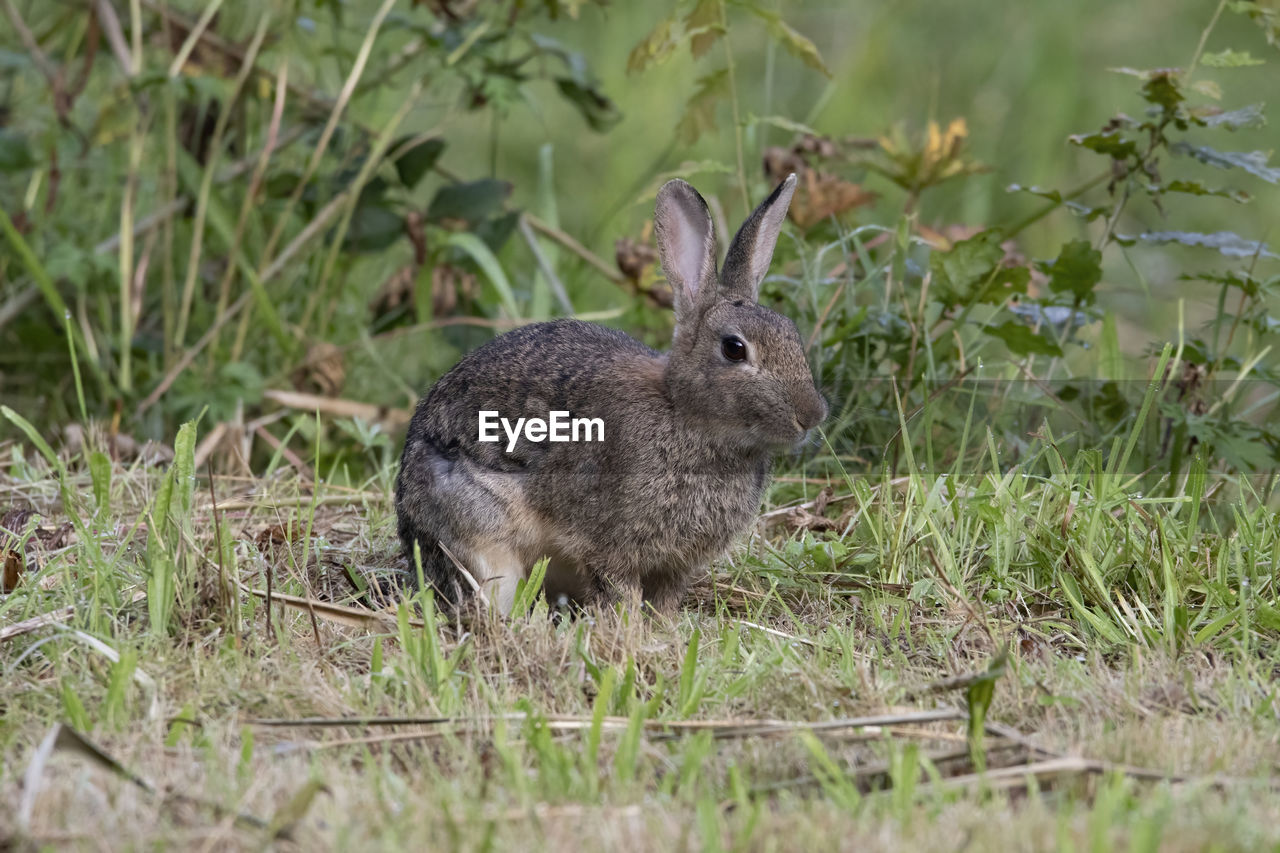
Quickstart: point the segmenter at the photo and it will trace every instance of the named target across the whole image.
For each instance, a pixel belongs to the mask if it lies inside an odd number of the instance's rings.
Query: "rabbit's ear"
[[[716,275],[714,230],[707,206],[700,194],[684,181],[677,179],[666,183],[658,190],[655,209],[655,229],[662,268],[673,290],[677,323],[684,317],[692,316],[697,305],[704,300],[714,297]]]
[[[721,282],[720,294],[722,298],[757,300],[761,283],[768,270],[778,237],[797,183],[796,175],[792,172],[742,225],[730,246],[725,261]]]

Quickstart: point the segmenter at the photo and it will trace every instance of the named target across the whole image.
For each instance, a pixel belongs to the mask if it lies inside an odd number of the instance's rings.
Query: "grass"
[[[905,477],[836,479],[815,499],[788,500],[798,483],[783,475],[751,539],[698,583],[673,623],[609,612],[554,619],[539,596],[510,621],[476,617],[453,625],[423,599],[395,602],[383,593],[399,569],[386,471],[360,488],[339,488],[286,467],[264,478],[194,476],[195,429],[183,428],[170,470],[110,462],[91,438],[86,459],[35,456],[5,469],[0,505],[38,513],[4,518],[23,571],[0,603],[0,739],[4,752],[0,838],[7,846],[258,847],[275,840],[302,848],[765,849],[1260,849],[1280,844],[1280,732],[1275,687],[1280,631],[1275,580],[1280,543],[1271,496],[1199,468],[1169,497],[1136,498],[1089,453],[1048,477],[1029,477],[1034,462],[951,478],[909,465]]]

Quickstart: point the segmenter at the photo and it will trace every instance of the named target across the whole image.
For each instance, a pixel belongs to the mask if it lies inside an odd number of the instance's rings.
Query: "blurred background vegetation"
[[[803,185],[764,297],[797,320],[835,414],[810,471],[848,470],[878,461],[904,421],[917,446],[953,465],[985,443],[962,438],[978,417],[1019,450],[1053,409],[1083,446],[1101,446],[1133,429],[1159,349],[1168,342],[1176,360],[1137,451],[1137,467],[1175,480],[1197,448],[1231,470],[1268,471],[1276,466],[1276,266],[1273,251],[1280,171],[1266,160],[1278,137],[1260,113],[1274,87],[1280,14],[1273,2],[1171,0],[1058,4],[697,0],[607,4],[585,0],[278,0],[254,4],[194,0],[0,1],[0,400],[44,430],[96,422],[118,456],[138,452],[147,438],[165,443],[180,422],[202,416],[202,460],[231,471],[316,461],[340,478],[388,468],[415,397],[465,352],[514,324],[572,313],[621,327],[662,348],[671,322],[649,232],[653,193],[664,178],[685,176],[707,196],[720,223],[734,225],[787,170],[800,170]]]

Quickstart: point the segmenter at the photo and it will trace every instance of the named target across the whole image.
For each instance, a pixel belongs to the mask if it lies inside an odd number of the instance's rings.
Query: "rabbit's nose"
[[[795,418],[800,427],[806,431],[816,426],[826,418],[828,411],[827,402],[816,392],[811,398],[805,400],[796,406]]]

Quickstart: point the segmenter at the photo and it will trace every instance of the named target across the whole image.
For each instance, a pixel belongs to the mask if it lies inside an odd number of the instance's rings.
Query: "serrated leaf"
[[[728,73],[726,68],[699,78],[696,90],[687,103],[683,114],[676,127],[677,136],[683,144],[692,144],[704,133],[716,129],[716,105],[728,92]]]
[[[395,159],[394,166],[401,183],[406,187],[411,189],[415,187],[438,160],[445,147],[445,141],[441,138],[432,138],[423,141],[403,153]],[[401,139],[391,146],[391,150],[398,150],[408,139]]]
[[[1052,356],[1062,356],[1063,352],[1056,342],[1035,331],[1031,327],[1017,321],[1009,321],[999,326],[983,326],[984,332],[1003,341],[1012,354],[1023,356],[1032,354]]]
[[[1061,205],[1074,215],[1082,217],[1087,221],[1092,221],[1101,216],[1108,215],[1112,208],[1108,205],[1094,207],[1070,200],[1064,201],[1061,193],[1057,190],[1033,186],[1028,187],[1015,183],[1006,187],[1006,192],[1023,192],[1040,197]]]
[[[1177,72],[1165,69],[1157,72],[1153,72],[1142,88],[1143,98],[1150,103],[1161,107],[1166,114],[1172,113],[1185,98],[1181,91]]]
[[[1176,153],[1186,154],[1203,163],[1224,169],[1239,168],[1272,184],[1280,183],[1280,168],[1267,166],[1269,155],[1264,151],[1242,152],[1223,152],[1204,146],[1196,146],[1183,142],[1177,142],[1171,148]]]
[[[725,32],[720,23],[720,11],[723,0],[700,0],[684,19],[683,23],[686,32],[690,38],[690,51],[695,60],[704,56]]]
[[[1148,188],[1154,192],[1175,192],[1200,196],[1210,196],[1227,198],[1238,203],[1246,203],[1251,200],[1251,196],[1246,192],[1229,188],[1220,188],[1208,187],[1198,181],[1181,179],[1171,181],[1163,185],[1154,185]]]
[[[511,183],[494,179],[482,179],[474,181],[449,184],[439,188],[428,207],[427,218],[436,221],[451,220],[472,224],[480,222],[499,210],[512,190]]]
[[[1204,281],[1231,287],[1238,287],[1251,298],[1256,297],[1263,285],[1258,280],[1248,273],[1240,271],[1230,271],[1223,273],[1202,272],[1191,274],[1185,274],[1179,277],[1182,280],[1193,280]]]
[[[934,286],[939,288],[939,295],[947,302],[960,301],[976,285],[989,277],[1003,258],[1003,251],[994,241],[988,231],[958,242],[947,252],[933,252],[930,257],[930,267],[933,274]]]
[[[1127,246],[1138,240],[1149,243],[1162,244],[1176,243],[1187,246],[1211,248],[1226,256],[1243,258],[1262,257],[1280,259],[1280,255],[1271,252],[1263,242],[1248,240],[1232,232],[1224,231],[1209,233],[1172,231],[1145,232],[1137,236],[1116,234],[1116,240]]]
[[[1127,137],[1121,129],[1083,134],[1075,134],[1068,136],[1068,142],[1106,155],[1118,160],[1123,160],[1137,153],[1137,143],[1132,139]]]
[[[660,64],[669,58],[679,44],[679,40],[673,36],[674,19],[669,17],[658,22],[648,35],[634,46],[628,57],[627,74],[640,72],[653,65]]]
[[[753,3],[742,3],[743,7],[763,20],[772,38],[789,52],[811,67],[828,77],[832,76],[815,44],[808,38],[791,27],[778,12],[758,6]]]
[[[1073,240],[1063,245],[1058,257],[1051,263],[1043,266],[1043,271],[1050,276],[1050,289],[1057,293],[1070,293],[1080,304],[1091,304],[1094,298],[1094,288],[1101,279],[1101,253],[1095,249],[1085,240]]]
[[[615,103],[594,86],[568,77],[561,77],[556,80],[557,87],[563,96],[575,106],[591,128],[597,132],[606,132],[623,119],[622,114]]]
[[[1207,53],[1202,55],[1200,61],[1205,67],[1220,68],[1229,68],[1253,66],[1265,64],[1264,60],[1255,58],[1247,51],[1236,51],[1229,48],[1216,53]]]
[[[1215,107],[1207,107],[1206,110],[1215,110],[1196,117],[1197,122],[1207,127],[1216,128],[1220,127],[1231,130],[1263,127],[1266,123],[1261,104],[1252,104],[1234,110],[1223,111]]]

